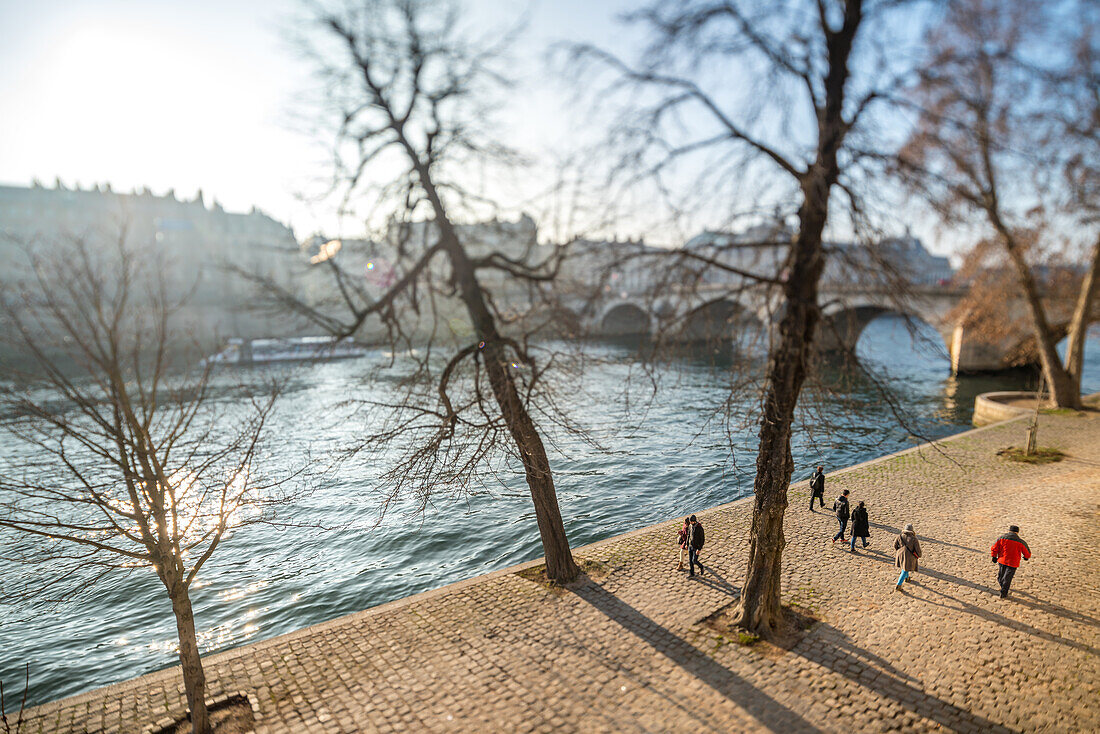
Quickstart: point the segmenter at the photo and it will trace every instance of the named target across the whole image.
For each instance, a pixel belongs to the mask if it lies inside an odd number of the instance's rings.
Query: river
[[[192,594],[204,654],[275,636],[541,555],[538,534],[523,478],[512,474],[478,488],[468,497],[437,497],[422,515],[412,514],[412,502],[399,502],[381,519],[378,479],[388,457],[360,454],[293,509],[295,520],[339,529],[251,527],[234,534],[203,569]],[[577,546],[736,499],[751,492],[756,429],[737,426],[727,435],[719,410],[728,392],[728,371],[704,359],[678,361],[650,400],[642,374],[628,351],[608,345],[588,347],[600,360],[582,375],[582,389],[565,400],[572,416],[588,429],[600,447],[560,434],[552,458],[562,511],[571,543]],[[7,691],[22,691],[24,665],[30,663],[30,706],[177,664],[174,620],[164,590],[151,572],[110,576],[71,601],[56,606],[25,603],[0,607],[0,677]],[[862,363],[887,372],[902,407],[918,421],[906,429],[867,380],[839,381],[818,410],[801,418],[794,441],[795,479],[801,482],[818,463],[837,469],[911,446],[920,436],[941,437],[969,429],[974,395],[989,390],[1034,388],[1034,377],[1023,375],[952,378],[934,330],[914,341],[901,319],[884,316],[869,325],[857,348]],[[352,421],[336,420],[349,397],[386,390],[384,382],[365,380],[376,360],[368,359],[312,365],[295,371],[272,428],[278,450],[267,460],[286,470],[302,462],[306,446],[338,443],[356,428]],[[1085,392],[1100,391],[1100,337],[1091,336],[1086,354]],[[734,400],[733,415],[749,410],[754,396],[749,391]],[[0,586],[23,571],[15,563],[0,568]],[[633,379],[635,403],[625,405],[623,386]]]

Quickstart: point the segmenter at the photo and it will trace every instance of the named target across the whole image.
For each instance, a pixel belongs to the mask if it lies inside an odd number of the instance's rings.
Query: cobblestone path
[[[567,589],[551,590],[508,569],[205,659],[211,695],[240,691],[252,694],[260,715],[256,732],[463,732],[1008,731],[1100,731],[1100,506],[1100,416],[1044,416],[1040,443],[1063,449],[1072,458],[1042,467],[1009,463],[994,455],[995,449],[1022,441],[1024,423],[1001,424],[828,476],[826,503],[845,487],[868,504],[872,525],[871,547],[853,554],[829,541],[836,528],[831,514],[808,511],[805,486],[792,488],[786,526],[784,597],[822,619],[790,652],[729,642],[701,621],[733,602],[741,579],[751,504],[741,502],[697,513],[707,529],[706,574],[693,580],[674,568],[677,519],[577,550],[578,557],[603,564],[604,571]],[[149,723],[184,709],[181,679],[176,668],[35,708],[25,732],[140,732]],[[1011,523],[1019,524],[1035,555],[1017,574],[1012,598],[999,600],[988,546]],[[925,554],[915,581],[901,594],[894,591],[893,537],[906,522],[914,522]]]

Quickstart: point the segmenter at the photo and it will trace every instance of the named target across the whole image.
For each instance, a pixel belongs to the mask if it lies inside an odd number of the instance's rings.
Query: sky
[[[292,227],[300,241],[315,233],[343,237],[359,235],[363,223],[337,216],[335,203],[313,197],[332,170],[327,143],[307,128],[315,86],[310,67],[289,40],[303,11],[299,0],[0,0],[0,184],[29,185],[35,180],[51,186],[58,177],[67,187],[109,183],[118,191],[148,188],[160,195],[172,189],[179,198],[192,198],[200,188],[208,205],[214,199],[230,211],[248,211],[253,205]],[[541,164],[516,175],[513,215],[526,208],[539,220],[543,232],[569,233],[569,223],[555,222],[552,205],[524,205],[553,172],[553,154],[592,140],[599,125],[580,107],[574,86],[547,57],[547,49],[561,41],[586,41],[627,57],[635,54],[642,39],[618,20],[623,12],[639,5],[638,0],[466,0],[473,27],[506,28],[526,19],[510,70],[518,85],[501,118],[501,137]],[[642,216],[658,210],[643,194],[631,193],[622,208],[628,213],[602,235],[647,236],[647,240],[677,244],[706,225],[722,227],[720,216],[691,220],[684,228],[658,230]],[[898,223],[898,229],[912,224],[931,250],[946,252],[933,228],[914,222]],[[759,184],[753,176],[741,176],[749,190]]]
[[[246,211],[254,205],[294,227],[297,236],[349,226],[337,221],[329,206],[302,200],[330,170],[324,146],[303,128],[301,101],[310,90],[310,70],[287,39],[302,6],[297,0],[0,0],[0,169],[0,184],[29,185],[35,178],[50,186],[58,177],[67,186],[110,182],[116,191],[147,186],[158,194],[173,189],[179,197],[193,197],[198,188],[231,211]],[[614,45],[616,14],[623,3],[606,0],[475,0],[470,10],[488,25],[515,22],[527,12],[528,28],[516,52],[520,74],[537,78],[547,44],[570,36]],[[525,84],[521,103],[536,123],[517,133],[517,145],[535,148],[564,127],[565,96],[542,80]]]
[[[171,188],[190,196],[200,187],[232,209],[246,209],[254,203],[285,219],[292,213],[288,187],[312,156],[308,142],[279,124],[282,110],[301,77],[290,58],[281,52],[275,28],[279,3],[198,1],[193,3],[41,0],[33,3],[1,0],[0,9],[0,94],[5,101],[0,113],[0,182],[25,184],[35,177],[50,184],[58,176],[67,185],[109,182],[118,190],[147,186],[159,193]]]

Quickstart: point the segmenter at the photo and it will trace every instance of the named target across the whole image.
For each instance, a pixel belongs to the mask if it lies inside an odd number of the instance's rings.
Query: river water
[[[466,497],[437,497],[422,515],[412,514],[412,502],[399,502],[381,519],[378,479],[387,457],[360,455],[346,464],[293,510],[295,519],[338,529],[251,527],[234,534],[203,569],[192,595],[202,650],[207,653],[274,636],[539,556],[540,541],[522,476],[506,474]],[[600,447],[561,434],[552,457],[561,507],[571,544],[578,546],[739,498],[751,492],[756,428],[736,425],[728,433],[719,411],[728,391],[728,370],[708,359],[679,360],[651,398],[629,350],[605,345],[588,347],[601,360],[583,374],[583,390],[566,401],[572,417],[587,428]],[[146,571],[109,577],[69,603],[48,606],[29,603],[0,606],[0,677],[7,691],[22,690],[25,663],[30,665],[29,706],[175,665],[175,626],[168,601],[156,576]],[[869,324],[857,348],[862,363],[887,374],[903,408],[920,419],[904,426],[867,380],[836,380],[832,394],[824,395],[821,409],[802,417],[794,440],[795,480],[803,480],[818,463],[837,469],[911,446],[919,437],[940,437],[969,429],[974,395],[990,390],[1035,388],[1030,375],[952,378],[934,330],[915,340],[900,319],[885,316]],[[307,446],[338,442],[355,424],[338,419],[349,397],[386,390],[384,382],[364,380],[380,358],[311,365],[295,371],[273,428],[278,451],[267,460],[289,468],[301,464]],[[1089,338],[1084,391],[1100,391],[1100,338]],[[752,393],[735,398],[732,414],[751,415]],[[9,563],[0,569],[0,587],[23,570]],[[627,394],[622,387],[633,382],[639,388]]]

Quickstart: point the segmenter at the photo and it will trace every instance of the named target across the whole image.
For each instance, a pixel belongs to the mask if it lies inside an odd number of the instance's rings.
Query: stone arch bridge
[[[819,292],[824,314],[817,332],[818,346],[828,352],[852,352],[866,326],[877,317],[891,313],[912,317],[931,325],[941,336],[954,374],[997,371],[1011,367],[1010,359],[1033,337],[1028,329],[1006,334],[994,342],[967,333],[962,323],[952,318],[952,311],[967,294],[967,289],[954,286],[927,286],[916,289],[902,301],[884,289],[826,286]],[[775,303],[760,291],[745,290],[734,297],[725,297],[723,289],[716,287],[709,294],[705,287],[687,297],[670,296],[653,300],[639,294],[621,293],[588,306],[578,318],[585,333],[605,337],[643,337],[655,334],[661,328],[676,341],[689,342],[736,338],[745,331],[777,324]],[[1063,335],[1068,324],[1072,303],[1049,306],[1056,327]],[[1025,316],[1023,303],[1018,301],[1009,307]]]

